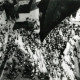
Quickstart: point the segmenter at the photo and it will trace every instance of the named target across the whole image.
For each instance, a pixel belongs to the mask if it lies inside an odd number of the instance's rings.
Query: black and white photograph
[[[80,80],[80,0],[0,0],[0,80]]]

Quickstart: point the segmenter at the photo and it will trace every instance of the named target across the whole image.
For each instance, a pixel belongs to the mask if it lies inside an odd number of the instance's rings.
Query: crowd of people
[[[5,42],[6,45],[2,46],[4,55],[2,56],[5,56],[6,51],[9,50],[8,55],[8,56],[7,60],[5,64],[6,64],[4,68],[4,73],[2,79],[2,80],[7,79],[5,80],[12,79],[10,80],[14,79],[16,80],[20,78],[21,80],[25,79],[42,80],[49,80],[53,79],[56,80],[61,80],[68,79],[75,80],[75,75],[72,75],[75,69],[74,68],[74,50],[70,49],[72,53],[69,52],[68,56],[66,56],[64,51],[67,49],[67,42],[69,42],[71,37],[72,40],[72,36],[77,35],[79,36],[79,25],[71,24],[70,23],[70,19],[69,17],[67,18],[59,24],[55,30],[52,30],[48,36],[45,39],[42,44],[40,41],[39,33],[36,31],[40,29],[39,26],[34,26],[34,27],[31,31],[27,31],[23,28],[18,29],[14,31],[9,28],[8,26],[1,29],[1,35],[5,36],[1,38],[2,40],[2,45]],[[69,71],[66,71],[65,66],[66,64],[67,68]],[[9,36],[6,38],[5,34]],[[69,61],[67,61],[65,60],[69,58]],[[3,50],[4,48],[5,46],[5,50]],[[71,75],[70,73],[71,70]],[[35,24],[37,24],[36,22]],[[69,74],[67,73],[69,72]],[[76,80],[78,80],[77,78]],[[73,45],[73,42],[72,43]],[[3,58],[4,60],[4,57]]]
[[[1,80],[20,80],[18,79],[22,80],[26,79],[27,80],[63,80],[79,80],[79,73],[78,75],[79,71],[77,72],[76,68],[75,70],[75,62],[74,60],[75,56],[79,57],[75,60],[80,61],[79,56],[78,52],[79,46],[78,44],[80,40],[79,39],[80,33],[80,29],[78,24],[72,24],[71,20],[70,22],[70,17],[68,17],[60,23],[54,30],[52,30],[44,40],[43,43],[40,41],[40,37],[39,35],[40,29],[39,20],[31,19],[28,18],[28,23],[31,28],[30,30],[26,30],[24,27],[18,28],[20,29],[12,30],[14,29],[10,27],[13,25],[13,22],[8,21],[6,25],[0,25],[2,26],[0,30],[0,66],[4,66],[3,70],[2,68]],[[5,65],[3,64],[4,60],[5,60]],[[76,66],[77,70],[78,68],[80,66]],[[6,54],[7,55],[6,60],[5,58]],[[74,43],[77,41],[78,41],[76,44]],[[76,53],[76,49],[77,47],[77,51]],[[73,74],[75,73],[76,71],[76,74]],[[77,53],[78,55],[76,55]]]

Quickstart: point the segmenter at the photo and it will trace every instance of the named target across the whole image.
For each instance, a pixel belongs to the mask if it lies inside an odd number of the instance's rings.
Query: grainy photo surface
[[[0,80],[80,80],[80,1],[78,0],[0,0]]]

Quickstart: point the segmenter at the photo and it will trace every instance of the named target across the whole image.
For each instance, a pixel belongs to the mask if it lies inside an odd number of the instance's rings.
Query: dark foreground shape
[[[42,42],[44,39],[52,29],[54,29],[56,25],[58,25],[62,20],[76,11],[77,11],[77,10],[80,6],[80,0],[50,0],[46,11],[45,10],[46,14],[45,12],[45,18],[44,16],[43,20],[41,24],[42,24],[40,27],[40,38]]]
[[[30,11],[33,0],[30,0],[29,4],[20,5],[18,9],[18,13],[29,13]]]
[[[14,25],[13,30],[20,29],[18,28],[23,28],[27,30],[28,31],[29,29],[29,31],[33,29],[34,24],[29,23],[31,22],[25,21],[23,22],[16,22]]]

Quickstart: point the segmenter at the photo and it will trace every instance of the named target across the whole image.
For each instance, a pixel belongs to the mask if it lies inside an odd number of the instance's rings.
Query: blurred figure
[[[9,18],[15,19],[15,13],[13,0],[7,0],[5,3],[4,7],[6,12],[7,19],[11,19]]]
[[[16,3],[16,1],[14,0],[5,0],[3,4],[1,5],[2,9],[4,9],[6,13],[7,20],[10,19],[15,19],[15,12],[16,14],[14,7],[14,6]]]
[[[4,4],[4,0],[0,0],[0,11],[3,11],[3,9],[2,5]]]

